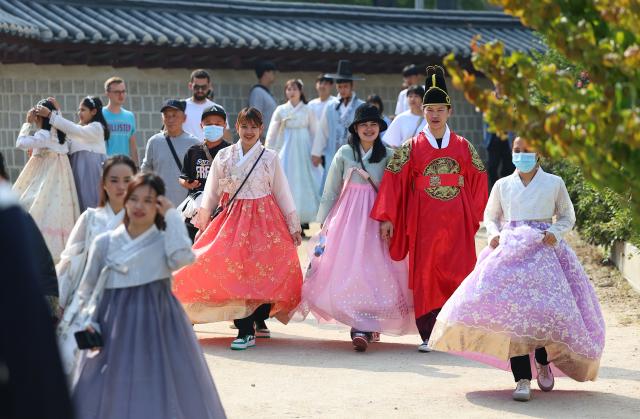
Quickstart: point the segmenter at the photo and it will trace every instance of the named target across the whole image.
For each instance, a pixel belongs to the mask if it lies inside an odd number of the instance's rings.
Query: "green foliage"
[[[627,241],[632,239],[633,230],[631,220],[631,208],[620,199],[620,195],[609,188],[599,190],[590,182],[585,180],[582,170],[576,165],[567,162],[563,160],[545,159],[542,163],[544,170],[562,177],[565,182],[576,212],[576,226],[585,240],[592,244],[609,247],[616,241]]]
[[[635,231],[640,231],[640,80],[640,26],[637,22],[640,11],[640,3],[636,0],[495,0],[506,12],[519,18],[523,24],[541,33],[551,50],[542,57],[521,52],[506,54],[502,43],[492,42],[481,45],[476,39],[472,43],[474,68],[489,78],[500,90],[503,96],[497,97],[491,90],[478,87],[475,74],[463,69],[452,55],[444,59],[454,86],[465,92],[465,97],[482,111],[492,130],[501,133],[512,131],[528,139],[540,153],[554,157],[562,157],[579,166],[584,176],[606,195],[605,188],[615,191],[620,197],[631,197],[623,205],[630,205]],[[577,87],[577,73],[588,72],[590,83]]]

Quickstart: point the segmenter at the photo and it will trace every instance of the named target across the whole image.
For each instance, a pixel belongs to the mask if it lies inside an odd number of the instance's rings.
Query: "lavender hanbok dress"
[[[475,268],[442,308],[429,342],[430,348],[454,353],[508,370],[510,357],[530,354],[537,348],[545,348],[556,375],[565,375],[579,381],[595,380],[605,341],[605,325],[596,294],[576,255],[562,237],[575,223],[574,209],[562,179],[540,169],[525,188],[517,172],[498,181],[493,187],[485,212],[485,223],[490,241],[496,236],[500,236],[500,244],[493,250],[489,245],[480,255]],[[542,243],[545,231],[554,234],[558,241],[554,247]]]
[[[103,294],[98,305],[95,317],[104,341],[104,347],[93,357],[85,350],[76,368],[73,400],[79,418],[157,419],[224,418],[225,414],[203,355],[191,326],[181,306],[171,292],[171,272],[194,261],[194,256],[186,229],[181,217],[174,208],[165,213],[166,231],[160,231],[154,226],[133,240],[123,225],[98,237],[90,250],[88,265],[77,295],[86,302],[102,275],[107,275]]]

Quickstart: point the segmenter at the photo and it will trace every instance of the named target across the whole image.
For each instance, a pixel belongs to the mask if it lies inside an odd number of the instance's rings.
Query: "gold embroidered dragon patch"
[[[460,166],[458,162],[452,158],[448,157],[443,157],[432,160],[424,170],[424,176],[429,176],[436,177],[440,174],[455,174],[460,173]],[[459,195],[460,191],[460,187],[454,186],[435,186],[424,189],[426,193],[433,198],[438,200],[447,201],[452,199]]]
[[[411,141],[407,141],[398,148],[395,151],[393,155],[387,164],[386,169],[387,170],[395,174],[399,173],[404,165],[409,161],[411,148]]]
[[[475,148],[470,141],[466,140],[468,145],[471,156],[472,163],[475,168],[479,171],[482,172],[486,171],[485,167],[480,157]]]

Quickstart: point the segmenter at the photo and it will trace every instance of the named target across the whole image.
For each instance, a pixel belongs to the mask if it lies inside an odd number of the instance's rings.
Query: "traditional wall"
[[[160,108],[165,99],[172,98],[185,98],[189,96],[187,85],[191,69],[150,69],[24,64],[0,65],[0,151],[5,157],[12,181],[14,182],[27,159],[26,153],[15,148],[15,141],[28,109],[41,99],[50,96],[56,97],[61,104],[66,117],[73,118],[80,100],[85,96],[103,94],[103,81],[112,76],[117,75],[126,80],[128,97],[125,107],[136,114],[138,147],[143,158],[145,141],[161,127]],[[255,80],[253,71],[211,70],[214,85],[215,101],[224,106],[233,122],[240,109],[246,105],[249,91]],[[482,123],[481,117],[459,92],[450,87],[454,108],[454,115],[449,124],[455,131],[471,140],[480,151]],[[383,97],[386,115],[393,113],[401,81],[401,76],[368,74],[365,81],[356,82],[356,92],[362,99],[373,92]],[[305,92],[308,99],[315,97],[314,83],[317,73],[279,73],[276,84],[272,90],[277,99],[284,99],[283,84],[289,78],[301,78],[305,84]]]

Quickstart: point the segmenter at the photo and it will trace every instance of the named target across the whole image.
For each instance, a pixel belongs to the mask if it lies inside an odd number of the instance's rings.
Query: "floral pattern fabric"
[[[605,340],[605,325],[595,292],[575,254],[562,239],[553,247],[542,243],[543,233],[550,225],[546,223],[530,222],[511,222],[501,231],[500,245],[495,249],[488,247],[483,251],[475,268],[446,303],[439,315],[429,345],[438,350],[454,352],[497,366],[501,363],[506,370],[510,357],[528,354],[540,347],[546,347],[549,361],[566,375],[580,381],[596,379]]]

